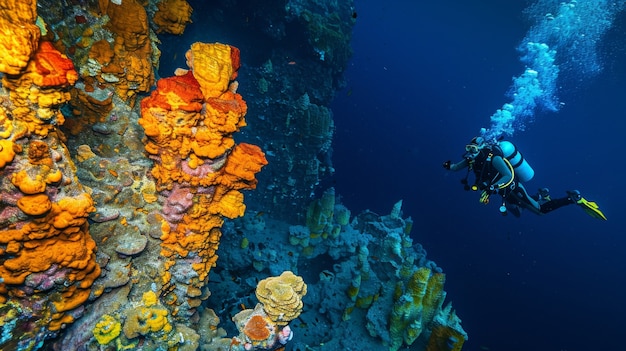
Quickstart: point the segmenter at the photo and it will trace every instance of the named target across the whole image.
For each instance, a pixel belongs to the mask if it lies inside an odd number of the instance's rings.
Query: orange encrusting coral
[[[271,326],[271,321],[266,320],[263,316],[259,315],[252,315],[246,324],[243,330],[244,334],[252,341],[259,341],[266,340],[271,334],[270,328]]]
[[[0,140],[0,168],[1,170],[4,166],[12,161],[15,155],[13,148],[14,143],[10,140]]]
[[[203,95],[206,99],[218,97],[228,91],[228,87],[231,81],[236,79],[236,73],[239,67],[239,50],[229,45],[217,43],[213,44],[195,42],[191,47],[186,56],[189,67],[193,72],[195,79],[199,82]]]
[[[12,76],[4,75],[2,85],[10,91],[10,99],[14,106],[12,114],[18,127],[14,129],[25,129],[30,133],[34,133],[45,137],[54,126],[63,124],[64,118],[59,109],[60,105],[70,100],[69,87],[75,83],[78,77],[71,60],[54,48],[50,42],[42,41],[22,74]]]
[[[5,180],[0,205],[3,225],[0,229],[0,303],[8,302],[25,308],[19,320],[30,325],[13,335],[14,341],[22,338],[23,334],[34,335],[38,333],[52,336],[66,324],[72,322],[78,314],[75,310],[89,298],[93,282],[101,273],[95,258],[95,243],[89,234],[87,217],[94,209],[92,200],[79,183],[74,174],[76,170],[60,135],[56,128],[65,121],[59,107],[70,99],[69,88],[79,79],[73,63],[48,41],[40,41],[40,29],[35,24],[37,2],[6,0],[0,6],[0,32],[13,34],[0,37],[0,70],[6,73],[2,78],[2,86],[10,95],[0,107],[0,163],[4,166],[11,161],[11,167],[0,167],[0,176]]]
[[[0,6],[0,33],[4,33],[0,37],[0,72],[12,75],[16,75],[22,72],[27,65],[33,52],[36,50],[40,35],[40,29],[36,26],[37,12],[37,4],[36,0],[3,0]]]
[[[78,78],[78,75],[71,60],[66,56],[62,54],[49,42],[43,40],[40,44],[36,52],[34,60],[31,61],[34,67],[35,74],[32,75],[32,82],[39,87],[54,87],[59,86],[66,87],[75,83]]]
[[[67,270],[66,288],[61,293],[62,299],[51,301],[55,313],[48,322],[48,330],[58,330],[67,319],[64,313],[77,307],[86,301],[89,296],[92,283],[100,275],[100,269],[95,260],[95,244],[88,232],[87,214],[94,210],[90,196],[85,194],[75,197],[66,197],[57,202],[51,202],[48,196],[44,194],[23,196],[18,202],[18,207],[27,214],[38,216],[18,229],[11,229],[0,232],[0,244],[11,248],[10,257],[0,260],[0,274],[3,278],[0,288],[0,301],[4,301],[14,295],[19,297],[24,293],[18,288],[30,274],[43,274],[54,267]]]
[[[89,58],[95,59],[99,63],[104,66],[108,65],[112,60],[115,55],[112,48],[110,44],[107,40],[102,39],[93,43],[89,51]]]
[[[187,54],[190,70],[176,76],[159,80],[155,91],[141,102],[141,117],[138,122],[144,129],[147,137],[146,150],[155,163],[151,172],[164,201],[162,218],[161,255],[166,258],[165,268],[169,270],[174,266],[188,264],[197,273],[198,281],[188,283],[193,291],[203,288],[209,272],[217,260],[216,253],[221,235],[222,217],[235,218],[243,215],[245,208],[240,190],[256,188],[255,175],[267,162],[263,153],[257,146],[246,144],[235,145],[232,135],[245,125],[244,117],[247,107],[242,97],[229,87],[239,65],[238,49],[222,44],[195,43]],[[163,284],[171,284],[172,273],[164,273]]]

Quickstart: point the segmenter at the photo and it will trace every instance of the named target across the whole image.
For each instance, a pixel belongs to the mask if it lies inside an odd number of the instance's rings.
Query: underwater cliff
[[[356,16],[353,2],[324,1],[226,1],[215,4],[177,0],[65,0],[5,0],[0,7],[0,178],[0,350],[295,350],[404,349],[436,351],[461,350],[467,336],[444,291],[445,273],[410,236],[413,220],[402,216],[402,201],[389,205],[390,213],[382,215],[367,211],[354,216],[331,187],[322,189],[321,182],[332,173],[333,114],[329,108],[351,54],[350,39]]]

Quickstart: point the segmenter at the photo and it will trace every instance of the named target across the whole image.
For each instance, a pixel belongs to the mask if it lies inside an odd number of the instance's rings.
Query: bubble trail
[[[488,140],[494,140],[505,134],[511,136],[516,131],[523,131],[528,123],[532,121],[537,110],[557,111],[561,105],[557,96],[557,81],[564,76],[575,77],[578,81],[590,77],[601,71],[602,67],[597,50],[597,46],[602,37],[611,26],[615,18],[626,6],[626,1],[594,0],[586,0],[563,2],[556,0],[540,0],[524,11],[535,23],[517,48],[521,55],[520,60],[525,66],[524,73],[514,78],[507,95],[511,99],[490,117],[491,123],[490,128],[481,128],[481,135]]]

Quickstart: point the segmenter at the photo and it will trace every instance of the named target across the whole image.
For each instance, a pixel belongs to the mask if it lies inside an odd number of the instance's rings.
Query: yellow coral
[[[126,337],[130,339],[137,337],[140,335],[146,336],[150,333],[162,332],[166,334],[172,330],[172,326],[167,319],[168,311],[164,306],[154,306],[150,307],[142,306],[128,311],[125,323],[124,322],[123,330]]]
[[[398,350],[404,341],[405,345],[410,345],[421,335],[423,328],[431,323],[437,310],[440,308],[444,298],[443,285],[445,281],[445,275],[442,273],[433,273],[428,267],[420,267],[415,269],[406,282],[399,281],[396,287],[396,292],[394,296],[395,304],[390,319],[390,337],[391,341],[390,350]]]
[[[243,201],[243,194],[236,190],[230,190],[219,199],[219,201],[213,202],[209,205],[209,211],[215,214],[219,214],[232,219],[243,216],[246,207]]]
[[[36,49],[40,34],[40,29],[36,26],[37,10],[37,5],[36,0],[3,0],[0,6],[0,31],[4,34],[0,36],[0,71],[12,75],[18,74],[25,68],[28,63],[32,53]]]
[[[9,140],[0,140],[0,169],[4,167],[6,164],[11,163],[15,155],[13,148],[13,142]]]
[[[158,300],[157,295],[152,291],[148,291],[143,294],[142,299],[144,306],[149,307],[150,307],[157,304]]]
[[[11,179],[12,182],[22,193],[30,195],[44,192],[46,188],[46,184],[44,180],[40,174],[35,175],[35,179],[31,178],[25,170],[21,170],[20,172],[14,173]]]
[[[173,328],[168,319],[168,311],[164,306],[159,303],[159,299],[155,292],[151,291],[147,291],[142,296],[141,305],[135,308],[130,309],[126,311],[126,318],[122,329],[126,337],[130,339],[141,335],[146,336],[152,333],[158,333],[149,337],[167,340],[167,334],[171,332]]]
[[[437,309],[441,307],[442,304],[445,297],[444,293],[445,273],[435,273],[430,276],[426,290],[423,300],[423,318],[428,321],[433,319]]]
[[[18,208],[27,215],[38,216],[48,212],[51,208],[52,204],[49,198],[46,194],[37,194],[33,195],[27,195],[23,197],[17,201]]]
[[[194,76],[200,85],[200,88],[205,99],[218,97],[228,90],[229,84],[234,71],[231,61],[231,46],[225,44],[217,43],[212,44],[197,42],[191,45],[191,49],[187,55],[188,65],[192,70]]]
[[[104,345],[109,343],[118,337],[121,332],[121,323],[116,319],[110,315],[106,314],[102,316],[93,329],[93,334],[95,338],[100,345]]]
[[[272,321],[280,326],[288,324],[292,320],[299,316],[303,308],[302,297],[307,293],[307,286],[301,277],[297,276],[290,271],[286,271],[277,277],[271,277],[261,280],[257,286],[256,291],[256,295],[259,301],[263,304],[263,308]]]
[[[426,292],[428,285],[429,278],[431,274],[431,270],[427,267],[419,267],[413,274],[409,280],[407,284],[407,292],[412,298],[412,305],[419,309],[422,305],[422,300]]]

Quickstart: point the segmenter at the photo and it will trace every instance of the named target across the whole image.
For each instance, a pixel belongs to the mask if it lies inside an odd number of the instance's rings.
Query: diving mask
[[[469,144],[465,146],[466,153],[467,152],[473,154],[478,154],[480,150],[478,145],[474,144]]]
[[[480,147],[478,145],[472,144],[467,144],[465,148],[466,152],[464,156],[464,158],[469,159],[473,159],[478,155],[480,151]]]
[[[466,153],[463,157],[470,159],[474,159],[480,152],[485,145],[485,143],[484,138],[480,137],[476,137],[472,139],[470,143],[465,146]]]

